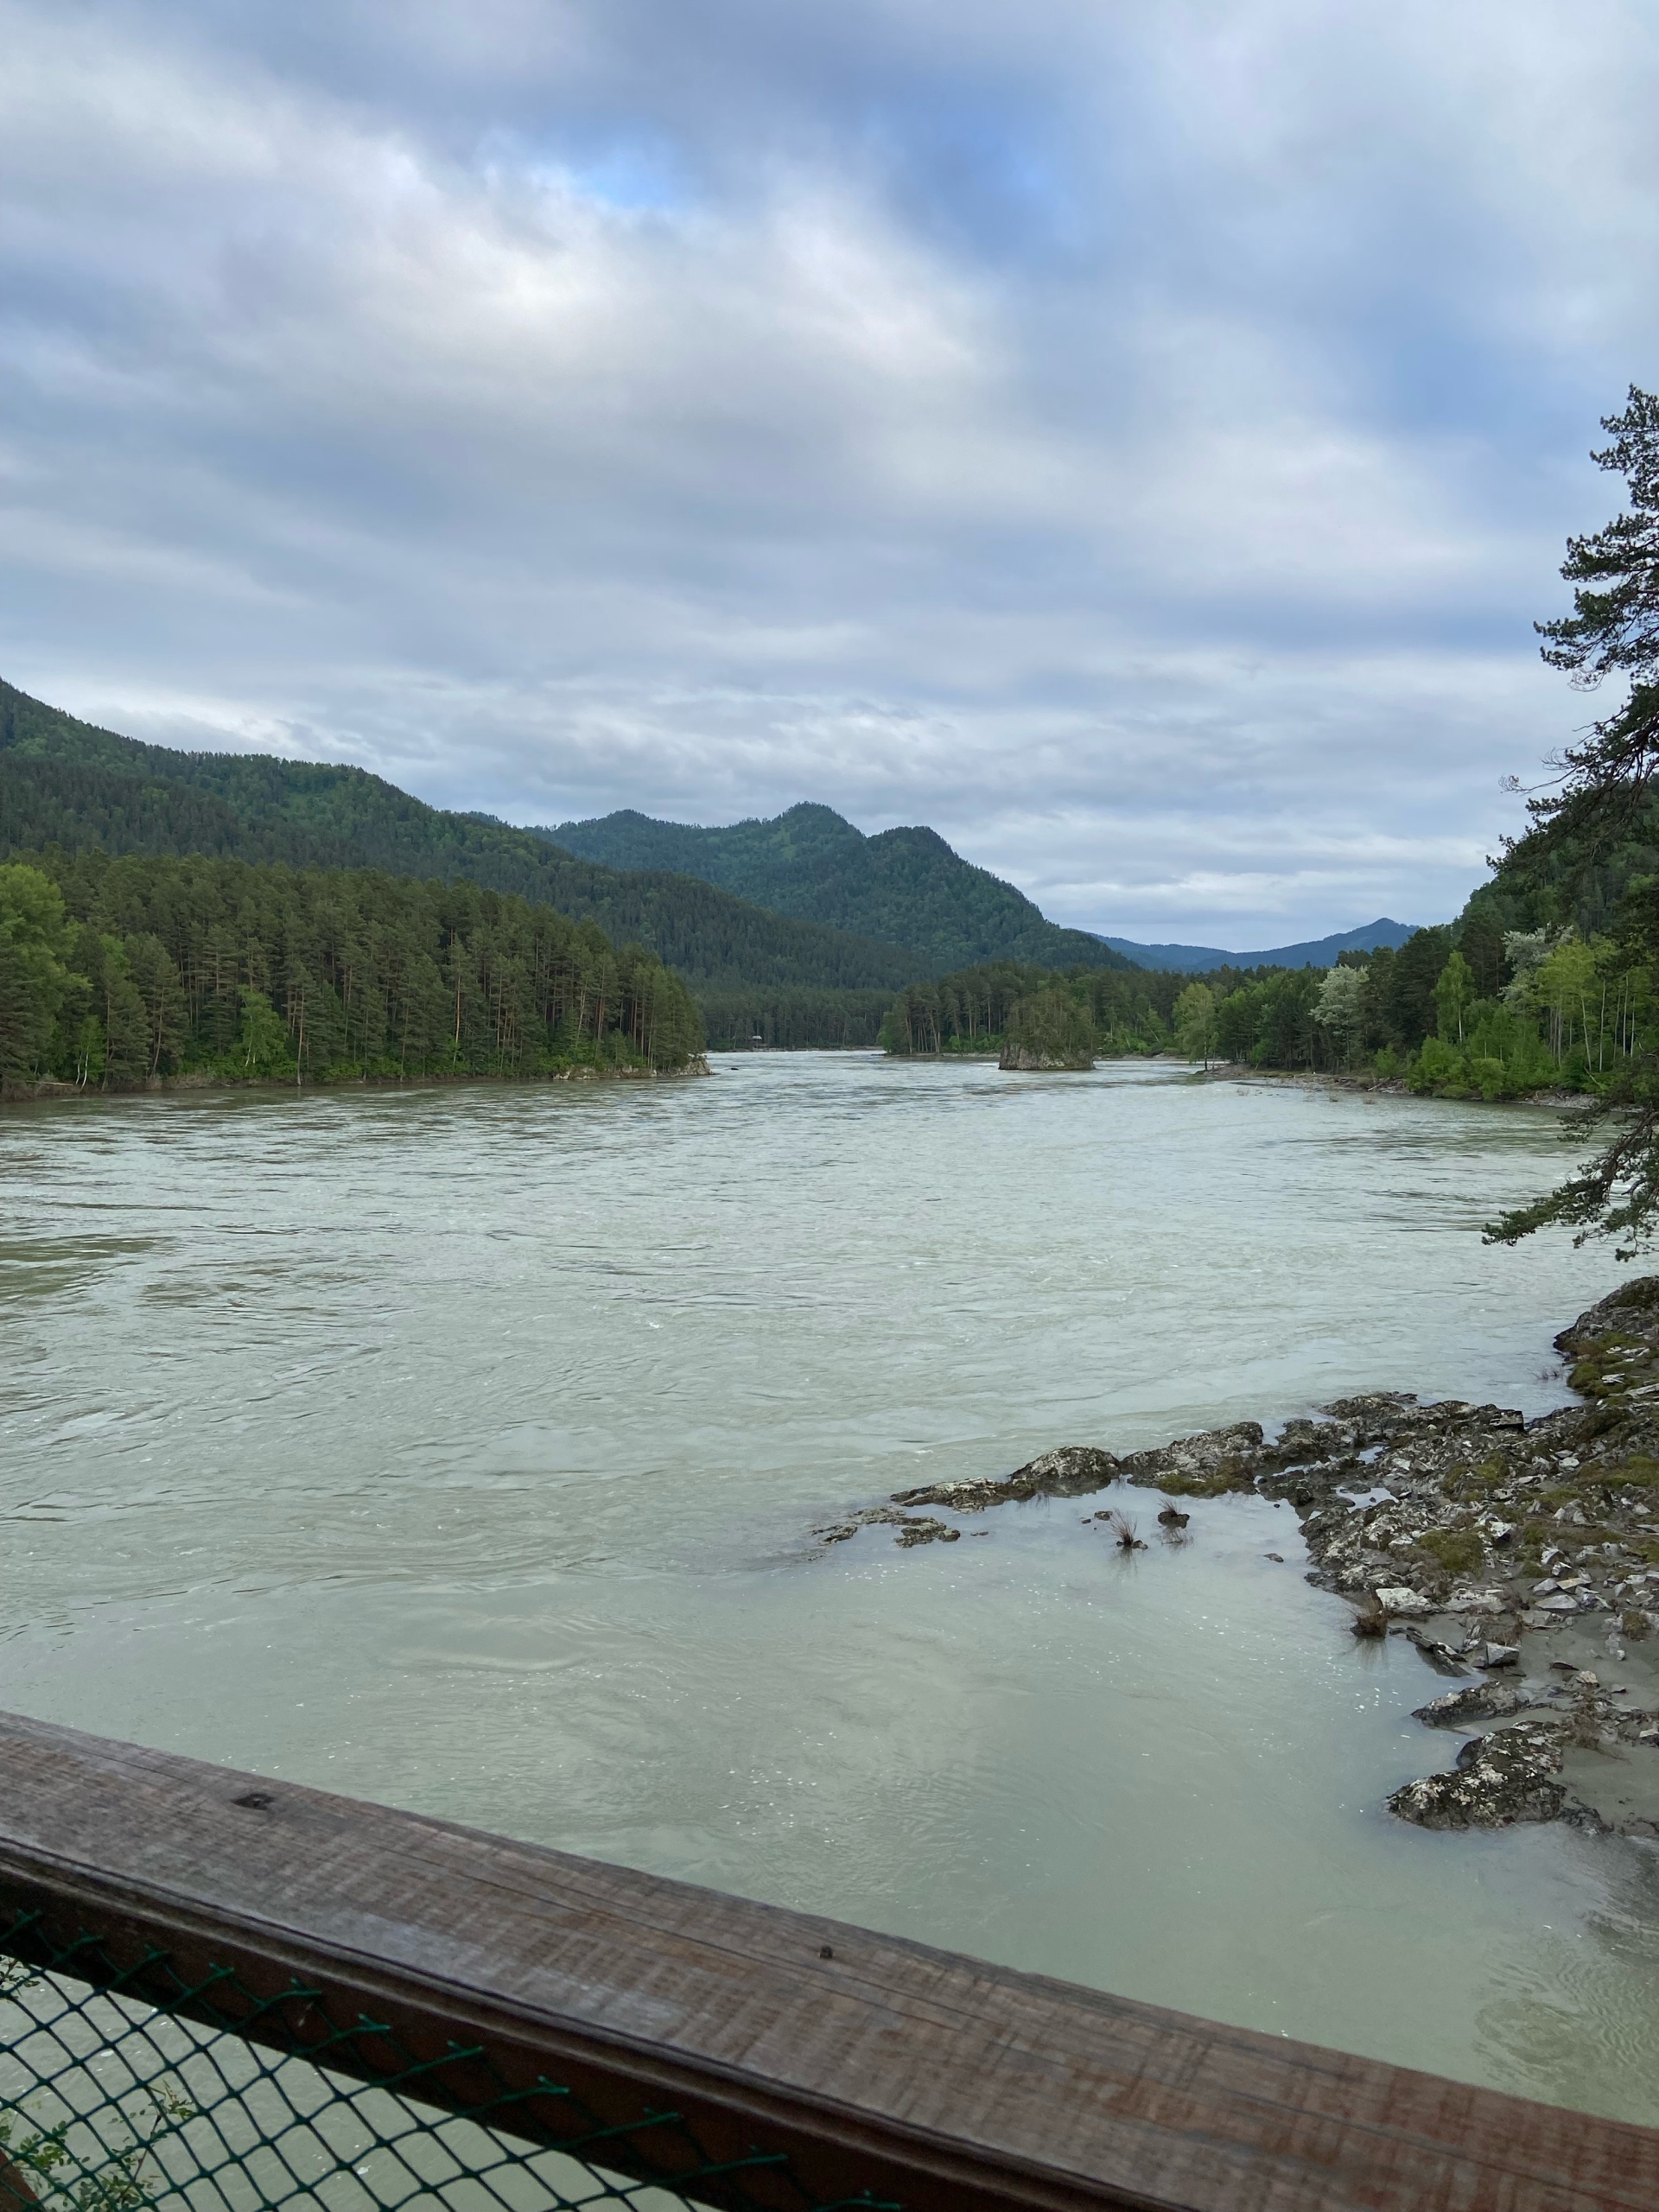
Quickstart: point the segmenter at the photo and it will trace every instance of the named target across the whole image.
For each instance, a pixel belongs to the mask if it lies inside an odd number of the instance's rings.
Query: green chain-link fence
[[[187,1978],[153,1945],[125,1960],[93,1929],[66,1934],[60,1915],[0,1905],[0,2212],[135,2212],[162,2204],[214,2212],[314,2204],[330,2212],[385,2212],[420,2203],[472,2212],[597,2212],[617,2206],[652,2212],[741,2198],[803,2212],[904,2212],[895,2201],[866,2194],[827,2203],[798,2187],[785,2156],[757,2145],[744,2157],[710,2160],[676,2112],[646,2110],[626,2126],[601,2126],[568,2085],[547,2079],[510,2088],[482,2043],[417,2058],[383,2020],[343,2017],[326,1991],[301,1982],[261,1995],[229,1968]],[[643,2170],[671,2177],[671,2185],[626,2177]]]

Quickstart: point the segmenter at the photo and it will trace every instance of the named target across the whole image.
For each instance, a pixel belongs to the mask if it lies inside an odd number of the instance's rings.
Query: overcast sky
[[[623,807],[709,823],[823,799],[868,830],[923,820],[1068,923],[1247,947],[1391,916],[1415,922],[1452,913],[1519,811],[1499,778],[1528,777],[1592,709],[1537,660],[1530,621],[1560,607],[1563,538],[1610,515],[1620,488],[1586,458],[1629,383],[1659,383],[1659,14],[1644,0],[0,0],[5,511],[0,674],[77,713],[161,741],[361,761],[433,801],[546,823]]]

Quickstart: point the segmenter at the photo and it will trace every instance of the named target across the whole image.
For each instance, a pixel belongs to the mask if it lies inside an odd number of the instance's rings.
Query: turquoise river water
[[[1394,1386],[1544,1409],[1564,1394],[1550,1338],[1618,1278],[1611,1255],[1546,1238],[1514,1251],[1482,1247],[1480,1224],[1555,1176],[1564,1158],[1548,1113],[1190,1081],[1177,1067],[1110,1065],[1070,1078],[810,1053],[719,1058],[713,1080],[658,1084],[182,1095],[9,1108],[0,1118],[0,1494],[7,1600],[0,1629],[0,1704],[76,1726],[392,1802],[1189,2009],[1634,2119],[1659,2123],[1659,1850],[1549,1827],[1472,1837],[1421,1834],[1380,1809],[1393,1785],[1449,1762],[1456,1744],[1408,1717],[1442,1686],[1408,1647],[1356,1648],[1342,1602],[1310,1586],[1292,1512],[1247,1498],[1196,1504],[1191,1543],[1122,1560],[1070,1500],[999,1509],[957,1544],[899,1551],[880,1527],[825,1551],[812,1528],[926,1478],[1002,1473],[1061,1441],[1128,1448],[1247,1414],[1270,1424],[1344,1390]]]

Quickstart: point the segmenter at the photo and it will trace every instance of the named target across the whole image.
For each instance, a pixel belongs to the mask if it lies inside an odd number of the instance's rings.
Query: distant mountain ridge
[[[1137,965],[1152,969],[1200,973],[1227,966],[1240,969],[1270,966],[1289,968],[1334,966],[1342,951],[1372,950],[1384,945],[1397,950],[1414,933],[1414,927],[1382,917],[1368,925],[1315,940],[1259,950],[1241,952],[1177,944],[1144,944],[1103,935],[1100,940]]]
[[[773,912],[912,948],[921,959],[921,971],[936,975],[989,961],[1010,959],[1050,968],[1133,965],[1109,940],[1052,923],[1017,888],[960,857],[936,831],[919,825],[866,835],[828,806],[804,801],[771,820],[748,819],[720,828],[659,821],[632,810],[535,832],[581,858],[614,868],[671,870],[700,879]]]
[[[639,941],[699,987],[823,991],[898,988],[915,979],[920,963],[913,949],[765,911],[688,874],[618,870],[572,857],[537,834],[483,817],[437,810],[361,768],[255,754],[186,753],[142,742],[85,722],[0,681],[0,855],[57,846],[72,854],[95,849],[147,857],[196,855],[303,868],[368,869],[423,880],[466,880],[594,922],[619,944]]]

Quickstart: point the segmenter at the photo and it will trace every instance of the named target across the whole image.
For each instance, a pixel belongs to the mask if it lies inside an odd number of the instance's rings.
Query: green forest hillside
[[[99,850],[72,856],[58,850],[0,863],[0,1096],[28,1096],[57,1085],[120,1091],[168,1081],[339,1081],[475,1075],[515,1077],[677,1071],[696,1063],[704,1039],[698,1013],[683,981],[638,946],[617,950],[597,926],[478,886],[203,858],[114,858]]]
[[[391,875],[472,882],[594,922],[616,942],[639,941],[701,988],[810,992],[898,988],[918,972],[917,953],[804,919],[772,914],[696,877],[656,870],[624,873],[552,849],[545,837],[482,817],[436,810],[362,769],[255,755],[188,753],[142,743],[89,725],[0,682],[0,857],[52,848],[154,857],[195,855],[310,869],[372,868]]]
[[[1053,925],[1017,888],[962,859],[937,832],[925,827],[898,828],[868,836],[825,805],[802,803],[771,821],[747,820],[722,829],[676,824],[627,810],[539,833],[579,857],[618,869],[670,869],[700,878],[767,909],[913,948],[931,974],[995,960],[1121,969],[1134,965],[1093,935]]]

